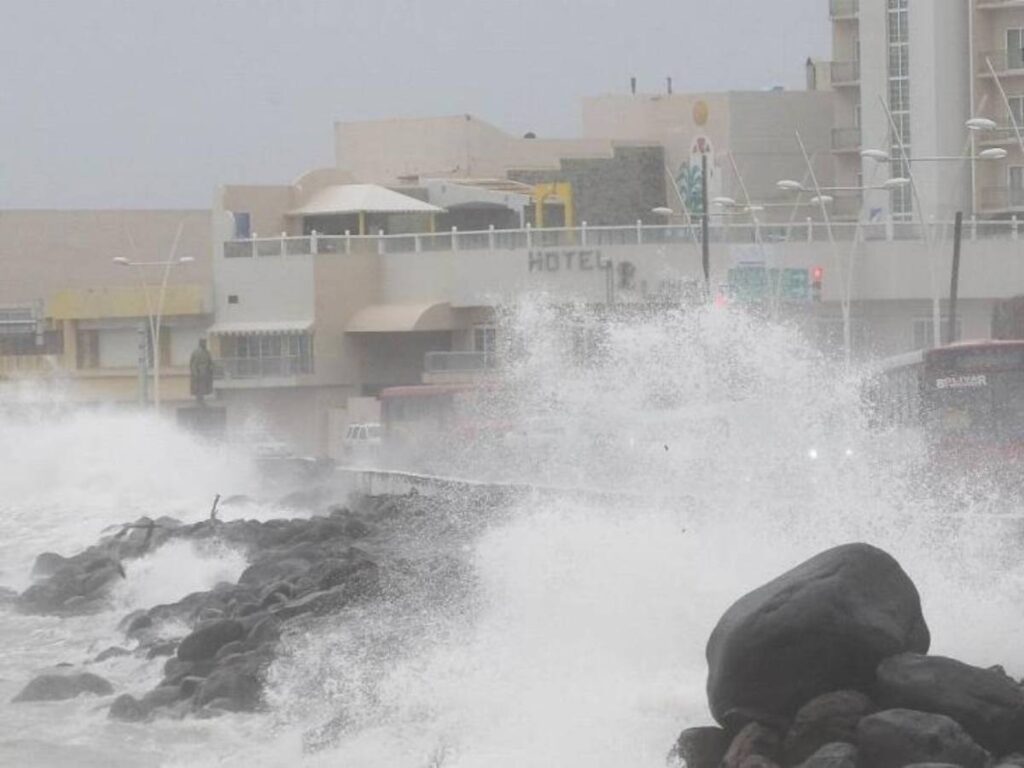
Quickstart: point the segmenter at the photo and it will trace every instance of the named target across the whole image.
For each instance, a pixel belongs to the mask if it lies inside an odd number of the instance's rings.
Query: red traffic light
[[[821,283],[823,276],[823,268],[819,266],[814,266],[811,271],[812,282]]]

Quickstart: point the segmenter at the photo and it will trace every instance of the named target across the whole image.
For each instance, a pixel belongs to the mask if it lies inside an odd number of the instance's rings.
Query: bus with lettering
[[[986,467],[996,470],[1012,468],[1024,454],[1024,340],[993,340],[959,343],[910,353],[883,361],[867,392],[875,423],[914,428],[923,437],[931,459],[941,465],[954,461],[968,468]]]

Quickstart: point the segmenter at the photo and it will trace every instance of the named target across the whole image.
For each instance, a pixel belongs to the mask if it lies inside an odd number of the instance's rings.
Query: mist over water
[[[87,743],[96,755],[117,754],[125,737],[139,764],[214,765],[329,765],[488,768],[507,766],[659,766],[682,727],[711,723],[705,704],[704,644],[719,615],[740,595],[824,548],[855,540],[871,542],[896,556],[920,588],[935,651],[984,666],[1001,662],[1013,676],[1024,675],[1018,640],[1024,628],[1018,502],[1000,491],[966,487],[961,499],[933,493],[918,470],[924,458],[913,444],[870,429],[861,405],[859,373],[842,370],[813,352],[796,329],[727,309],[667,310],[599,321],[584,308],[553,308],[538,300],[509,311],[501,332],[515,344],[502,381],[473,403],[476,422],[500,433],[465,442],[446,456],[446,473],[605,494],[538,493],[494,514],[453,497],[446,535],[395,541],[413,566],[399,598],[322,621],[288,637],[270,672],[267,715],[144,725],[109,724],[96,700],[14,709],[4,703],[39,665],[84,657],[118,641],[115,621],[133,606],[163,602],[236,576],[245,565],[236,552],[165,548],[133,565],[109,615],[63,620],[0,614],[0,636],[15,647],[0,663],[0,713],[17,719],[18,733],[0,726],[0,763],[5,742],[31,737],[57,751],[56,738]],[[137,415],[83,413],[55,422],[0,429],[0,461],[15,471],[0,474],[0,512],[8,535],[0,543],[0,584],[22,587],[33,557],[47,548],[69,553],[94,541],[103,527],[148,513],[200,518],[216,492],[247,492],[257,481],[244,459],[197,443],[166,423]],[[98,671],[122,690],[143,690],[159,677],[151,662],[121,659]],[[58,729],[48,722],[61,706],[73,725]],[[261,507],[231,514],[271,514]]]

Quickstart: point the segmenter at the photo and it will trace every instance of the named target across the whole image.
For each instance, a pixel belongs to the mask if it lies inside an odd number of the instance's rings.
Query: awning
[[[444,213],[443,209],[420,200],[377,185],[370,184],[331,185],[315,193],[303,206],[291,211],[286,215],[293,216],[331,215],[365,213]]]
[[[313,325],[312,321],[255,321],[253,322],[232,322],[216,323],[207,330],[207,334],[226,335],[275,334],[300,333],[310,331]]]
[[[356,313],[349,322],[346,331],[350,333],[382,333],[456,330],[455,315],[449,303],[434,303],[430,304],[392,304],[370,305]]]

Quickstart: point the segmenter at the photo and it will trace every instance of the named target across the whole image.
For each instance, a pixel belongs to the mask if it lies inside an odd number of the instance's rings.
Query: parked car
[[[363,462],[376,460],[379,456],[382,438],[382,429],[380,423],[356,423],[348,426],[342,441],[342,450],[343,458],[348,462]]]

